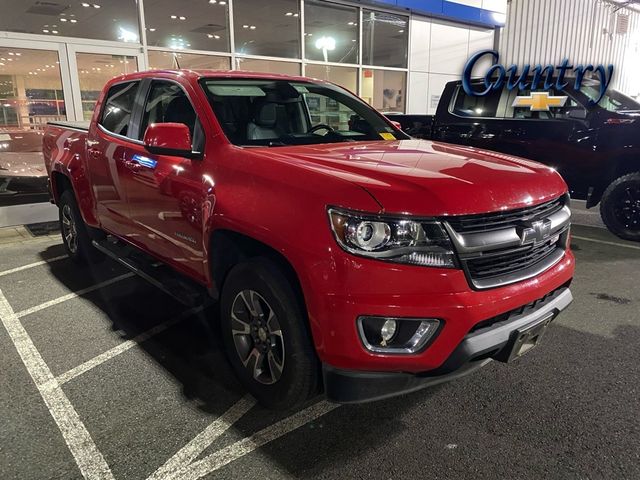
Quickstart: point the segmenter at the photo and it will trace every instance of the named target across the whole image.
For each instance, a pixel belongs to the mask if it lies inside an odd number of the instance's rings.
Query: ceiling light
[[[90,4],[88,3],[83,3],[85,2],[81,3],[81,6],[84,7],[90,7]]]
[[[209,0],[209,3],[212,4],[216,4],[217,2],[217,0]]]
[[[249,28],[252,30],[255,30],[256,28],[256,26],[255,25],[251,25]]]
[[[21,53],[15,53],[16,56],[21,56]]]
[[[5,64],[1,62],[0,61],[0,66],[4,66]]]
[[[156,31],[156,28],[149,28],[149,31],[154,32]]]
[[[98,4],[93,4],[92,7],[98,9],[102,7]]]
[[[224,1],[219,1],[219,5],[226,5],[227,2],[223,0]]]
[[[212,36],[216,39],[220,39],[221,38],[220,35],[214,35]]]
[[[211,34],[207,34],[208,39],[209,38],[213,38],[213,35]]]
[[[179,19],[182,20],[186,20],[186,17],[184,16],[180,16]]]
[[[43,29],[42,32],[45,33],[49,33],[49,30],[47,29]]]
[[[402,29],[398,30],[398,33],[404,33],[404,31],[405,30]]]
[[[63,22],[67,22],[67,19],[65,18],[60,18],[60,21]]]
[[[56,30],[52,30],[53,35],[54,34],[58,34],[59,32]]]
[[[171,17],[169,18],[173,19],[177,19],[177,16],[175,15],[171,15]]]
[[[299,17],[299,15],[300,14],[296,13],[292,16],[297,17]]]
[[[285,16],[292,16],[293,14],[292,12],[289,12],[285,13]]]
[[[244,25],[241,27],[245,29],[249,28],[249,25]]]
[[[14,54],[14,52],[8,52],[9,55],[13,56]]]
[[[77,20],[75,19],[71,19],[70,22],[73,23],[77,23]]]

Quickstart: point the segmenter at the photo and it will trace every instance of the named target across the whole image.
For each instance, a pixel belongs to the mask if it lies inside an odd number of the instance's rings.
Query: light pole
[[[323,52],[324,61],[328,63],[328,51],[332,51],[335,50],[336,42],[334,38],[329,36],[323,36],[318,38],[315,43],[315,47]]]

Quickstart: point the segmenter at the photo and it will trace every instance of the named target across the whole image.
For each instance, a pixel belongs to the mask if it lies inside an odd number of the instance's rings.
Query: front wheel
[[[282,410],[295,407],[317,393],[319,378],[319,365],[307,326],[307,321],[303,306],[292,285],[276,263],[262,258],[256,258],[239,264],[232,268],[223,285],[221,303],[222,334],[228,358],[241,383],[265,407]]]
[[[640,241],[640,172],[635,172],[620,177],[611,183],[604,193],[601,201],[600,210],[603,221],[609,230],[620,238],[635,241]]]

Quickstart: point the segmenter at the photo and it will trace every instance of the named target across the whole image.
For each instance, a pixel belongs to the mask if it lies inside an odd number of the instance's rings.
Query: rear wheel
[[[604,193],[601,201],[600,210],[603,221],[610,231],[621,238],[634,241],[640,241],[640,172],[635,172],[620,177],[611,183]]]
[[[59,219],[60,229],[65,250],[71,259],[79,263],[84,263],[89,261],[94,263],[104,258],[93,246],[86,226],[82,218],[76,202],[74,194],[71,190],[66,190],[61,195],[58,203],[59,207]]]
[[[232,268],[223,285],[221,300],[222,333],[228,358],[241,383],[260,403],[269,408],[284,409],[295,407],[317,393],[319,378],[319,366],[308,330],[306,315],[293,287],[276,263],[266,259],[258,258],[241,263]]]

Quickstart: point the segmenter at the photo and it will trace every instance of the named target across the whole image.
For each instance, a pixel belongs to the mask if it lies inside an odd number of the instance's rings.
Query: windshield
[[[598,103],[598,106],[610,112],[636,111],[640,110],[640,104],[632,99],[614,90],[608,90]],[[596,82],[584,82],[579,91],[590,99],[595,101],[599,96],[600,85]]]
[[[256,79],[203,79],[201,83],[217,118],[229,141],[239,146],[272,146],[295,145],[367,140],[389,140],[410,138],[391,126],[383,117],[361,100],[340,87],[329,84],[318,84],[310,82]]]

